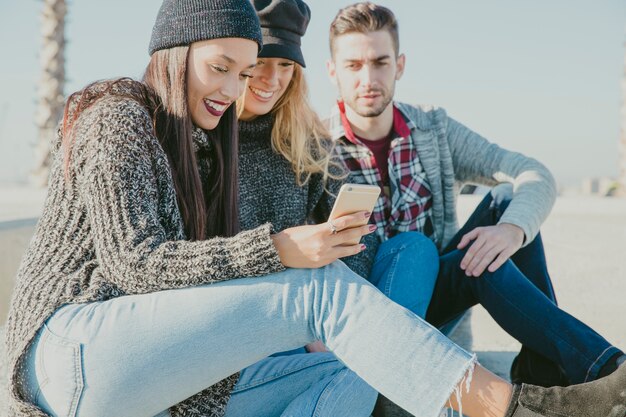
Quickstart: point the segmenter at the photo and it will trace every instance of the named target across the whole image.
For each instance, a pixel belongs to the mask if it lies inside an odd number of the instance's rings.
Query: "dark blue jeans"
[[[496,225],[510,199],[489,193],[484,199],[467,222],[445,249],[440,259],[439,272],[426,318],[432,324],[439,327],[474,305],[481,304],[500,326],[523,345],[520,357],[527,361],[536,361],[539,366],[550,366],[550,361],[562,369],[570,383],[576,384],[596,379],[598,372],[609,358],[620,351],[588,326],[557,307],[551,280],[548,273],[542,241],[539,234],[531,243],[522,248],[495,272],[485,272],[479,277],[467,277],[460,267],[460,263],[467,249],[457,250],[456,246],[464,234],[476,227]]]

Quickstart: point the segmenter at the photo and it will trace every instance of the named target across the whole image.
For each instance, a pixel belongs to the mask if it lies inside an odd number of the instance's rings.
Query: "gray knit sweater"
[[[228,280],[239,277],[263,275],[284,269],[270,237],[270,225],[265,224],[231,238],[217,238],[191,242],[186,239],[167,158],[154,133],[150,113],[134,100],[109,95],[99,101],[81,115],[75,125],[75,138],[69,180],[64,178],[60,134],[54,144],[54,161],[44,210],[18,273],[7,326],[7,350],[9,358],[10,394],[10,416],[46,416],[40,410],[22,400],[22,391],[26,386],[19,378],[18,367],[27,347],[42,324],[63,304],[91,302],[129,294],[138,294]],[[237,376],[233,376],[211,387],[206,391],[172,409],[174,415],[221,416]],[[197,128],[193,138],[198,144],[207,143],[206,134]]]
[[[301,187],[297,185],[295,174],[289,162],[281,155],[273,150],[271,144],[271,131],[273,124],[273,115],[265,115],[248,122],[239,121],[239,217],[241,230],[249,230],[267,222],[271,222],[276,232],[289,228],[313,222],[325,222],[334,201],[334,196],[324,191],[323,175],[317,174],[313,175],[306,185]],[[342,183],[338,181],[332,181],[328,185],[335,194]]]
[[[327,221],[336,196],[342,184],[350,181],[350,177],[339,179],[329,178],[325,184],[322,174],[314,174],[305,185],[299,186],[296,181],[296,177],[290,163],[281,155],[271,148],[271,132],[273,124],[273,115],[264,115],[247,122],[242,120],[239,124],[239,190],[240,225],[242,230],[253,229],[265,223],[271,223],[277,232],[292,227],[307,224],[315,224]],[[370,234],[361,240],[369,248],[359,254],[342,260],[354,271],[361,276],[367,277],[374,260],[377,244],[375,236]],[[337,159],[339,166],[331,165],[329,170],[338,176],[345,174],[341,160]],[[330,147],[334,146],[330,140],[326,143]]]

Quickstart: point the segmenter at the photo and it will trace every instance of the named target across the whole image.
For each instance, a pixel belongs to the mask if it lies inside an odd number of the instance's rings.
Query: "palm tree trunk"
[[[38,141],[35,151],[35,165],[31,175],[31,180],[34,185],[42,187],[47,185],[50,166],[50,144],[55,134],[56,127],[61,118],[64,104],[64,97],[63,93],[65,80],[64,58],[65,40],[65,18],[67,9],[65,0],[43,0],[42,21],[41,27],[43,38],[40,60],[42,68],[42,72],[38,92],[39,97],[36,118],[36,124],[38,128]]]

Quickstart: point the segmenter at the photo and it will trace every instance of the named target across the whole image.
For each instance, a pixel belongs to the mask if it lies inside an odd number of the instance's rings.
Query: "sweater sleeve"
[[[516,225],[524,231],[526,244],[532,241],[537,234],[541,225],[547,217],[556,199],[556,183],[552,175],[546,167],[535,159],[527,157],[519,153],[506,150],[487,140],[455,120],[447,117],[446,121],[447,125],[446,129],[447,137],[454,167],[456,180],[462,183],[466,182],[491,186],[501,183],[512,183],[514,192],[513,197],[507,209],[498,223],[508,223]]]
[[[74,167],[79,195],[86,207],[87,219],[90,223],[97,259],[107,279],[129,294],[190,286],[221,281],[241,277],[263,275],[284,269],[270,237],[270,225],[264,225],[229,238],[218,237],[202,241],[186,241],[179,231],[181,224],[166,157],[153,133],[150,117],[145,109],[130,99],[111,106],[104,105],[90,111],[98,113],[87,126],[76,125],[77,138]]]

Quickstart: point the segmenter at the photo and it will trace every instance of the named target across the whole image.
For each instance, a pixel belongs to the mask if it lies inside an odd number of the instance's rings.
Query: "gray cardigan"
[[[489,141],[448,116],[443,108],[417,107],[395,101],[394,105],[399,109],[406,119],[411,132],[411,140],[416,142],[420,161],[426,172],[433,198],[432,217],[435,234],[435,242],[441,251],[459,229],[456,211],[457,196],[463,185],[467,183],[494,186],[501,183],[511,183],[513,187],[513,199],[501,218],[499,223],[510,223],[518,226],[524,231],[526,244],[533,240],[550,211],[556,199],[556,186],[554,178],[545,166],[536,160],[515,152],[506,150]],[[342,147],[346,142],[338,108],[336,105],[328,122],[332,137]]]
[[[26,386],[19,376],[18,367],[28,346],[43,322],[63,304],[99,301],[127,294],[138,294],[228,280],[240,277],[262,275],[284,270],[270,236],[271,225],[266,224],[229,238],[213,238],[202,241],[190,241],[186,238],[167,157],[154,133],[151,116],[148,110],[132,99],[107,95],[85,111],[76,122],[73,152],[69,180],[64,177],[63,154],[60,150],[61,136],[57,137],[54,147],[55,154],[45,206],[31,242],[20,266],[12,299],[7,328],[8,373],[11,380],[9,398],[10,416],[46,416],[42,411],[22,400],[21,395]],[[216,384],[204,392],[172,409],[174,415],[222,416],[237,375]],[[199,143],[207,142],[206,133],[196,127],[193,139]]]

